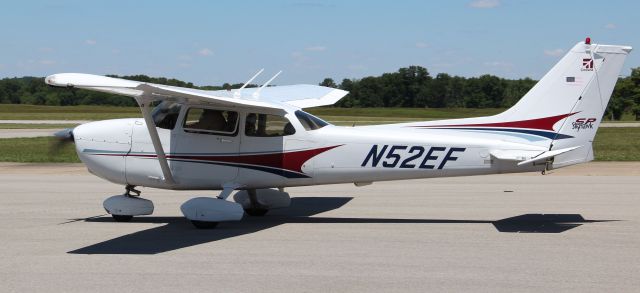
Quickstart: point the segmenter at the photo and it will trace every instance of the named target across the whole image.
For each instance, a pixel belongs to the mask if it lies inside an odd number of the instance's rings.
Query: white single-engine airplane
[[[219,222],[240,220],[245,213],[255,216],[263,215],[270,209],[287,207],[291,200],[283,188],[293,186],[350,183],[360,186],[376,181],[538,171],[543,171],[593,160],[592,142],[626,57],[633,48],[625,46],[591,44],[590,38],[578,43],[513,107],[500,114],[485,117],[354,127],[335,126],[303,111],[304,108],[332,105],[346,95],[347,91],[312,85],[266,86],[273,78],[259,88],[242,88],[230,91],[206,91],[140,82],[87,74],[65,73],[47,76],[46,83],[53,86],[86,89],[129,96],[136,99],[144,118],[118,119],[86,123],[56,135],[74,141],[79,157],[91,173],[117,184],[126,185],[126,193],[105,199],[104,208],[118,221],[129,221],[134,216],[152,214],[154,206],[151,201],[139,197],[138,186],[177,190],[222,190],[218,197],[201,197],[190,199],[181,206],[181,212],[199,228],[214,228]],[[235,190],[234,201],[226,200]],[[152,103],[160,103],[152,110]]]

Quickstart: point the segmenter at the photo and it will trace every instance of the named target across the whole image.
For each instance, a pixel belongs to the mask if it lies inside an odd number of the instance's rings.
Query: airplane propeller
[[[50,147],[50,154],[54,155],[59,153],[62,149],[64,147],[68,144],[71,143],[75,143],[73,132],[74,128],[67,128],[54,133],[53,136],[56,138],[53,142]]]
[[[62,141],[69,142],[73,142],[74,140],[73,132],[74,128],[67,128],[65,129],[64,129],[54,133],[53,135],[57,138]]]

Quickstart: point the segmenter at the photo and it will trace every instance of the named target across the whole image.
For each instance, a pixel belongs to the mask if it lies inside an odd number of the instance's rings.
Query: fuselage
[[[144,120],[136,118],[109,120],[87,123],[73,129],[78,155],[92,173],[115,183],[169,189],[220,189],[230,184],[239,188],[262,188],[341,183],[367,184],[376,181],[534,171],[544,170],[545,164],[518,166],[516,161],[497,160],[491,155],[497,151],[513,151],[536,154],[546,151],[544,147],[501,138],[500,133],[493,136],[454,130],[422,129],[411,123],[373,126],[345,127],[309,122],[307,114],[296,109],[266,113],[249,109],[226,108],[192,105],[181,105],[171,118],[174,122],[157,121],[157,130],[169,163],[175,184],[166,184]],[[223,112],[227,123],[234,119],[236,125],[217,132],[199,129],[191,113],[199,109],[211,109]],[[273,117],[272,122],[267,119],[262,127],[263,134],[257,135],[251,125],[256,117]]]

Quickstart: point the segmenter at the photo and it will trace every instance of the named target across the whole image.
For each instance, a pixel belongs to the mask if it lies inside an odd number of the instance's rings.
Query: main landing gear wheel
[[[194,226],[199,229],[213,229],[221,222],[238,221],[242,219],[244,212],[241,205],[237,203],[228,201],[222,198],[198,197],[189,200],[182,204],[180,208],[185,218],[191,221]]]
[[[251,216],[258,217],[265,216],[269,210],[270,209],[262,208],[247,208],[249,209],[244,209],[245,213]]]
[[[243,208],[245,214],[249,216],[259,217],[263,216],[273,209],[284,208],[290,206],[290,202],[291,200],[289,194],[280,189],[277,190],[273,189],[245,189],[237,192],[234,196],[234,201],[240,204]]]
[[[132,220],[133,216],[131,215],[112,215],[113,219],[117,222],[130,222]]]
[[[216,228],[219,222],[213,222],[203,221],[193,220],[191,221],[194,226],[199,229],[212,229]]]

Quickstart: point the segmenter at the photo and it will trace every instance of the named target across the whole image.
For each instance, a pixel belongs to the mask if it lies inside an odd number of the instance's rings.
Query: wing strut
[[[168,164],[165,153],[162,146],[156,127],[154,120],[152,119],[151,112],[149,105],[152,101],[150,99],[136,98],[136,100],[141,108],[144,119],[149,133],[163,174],[164,180],[167,184],[171,185],[175,184],[175,182]]]

